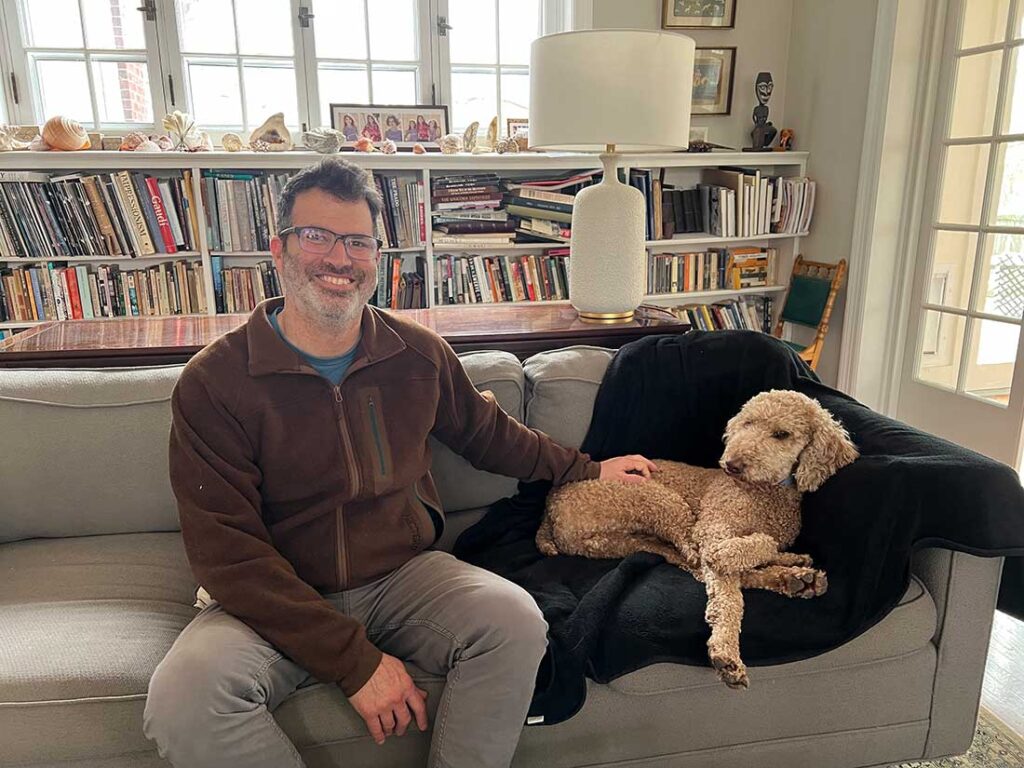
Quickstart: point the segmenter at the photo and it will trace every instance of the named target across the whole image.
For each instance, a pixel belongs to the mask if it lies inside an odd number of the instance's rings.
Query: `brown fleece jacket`
[[[430,471],[428,436],[432,434],[480,469],[528,480],[547,479],[557,484],[599,476],[599,464],[508,417],[491,396],[478,393],[449,345],[435,333],[405,318],[367,306],[362,312],[360,350],[339,387],[322,377],[279,337],[267,317],[284,299],[262,301],[245,324],[206,347],[187,364],[173,392],[169,475],[177,499],[186,552],[195,577],[220,604],[321,681],[337,681],[347,696],[357,692],[375,671],[382,653],[367,640],[364,626],[335,609],[322,595],[354,588],[379,579],[434,543],[443,525],[443,512]]]

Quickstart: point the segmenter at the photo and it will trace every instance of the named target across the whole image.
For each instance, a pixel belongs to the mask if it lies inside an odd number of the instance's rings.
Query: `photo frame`
[[[514,138],[517,131],[521,129],[528,131],[529,129],[529,122],[528,118],[510,118],[506,118],[506,136],[509,138]]]
[[[696,48],[694,61],[692,101],[691,113],[695,115],[727,115],[731,113],[734,79],[736,52],[736,47],[717,47],[715,48]]]
[[[715,28],[726,29],[735,27],[736,0],[663,0],[662,29],[702,29]]]
[[[411,150],[416,143],[420,143],[429,151],[440,151],[439,140],[449,132],[448,106],[444,105],[388,105],[366,104],[341,104],[331,103],[331,127],[342,132],[346,142],[354,142],[365,135],[377,146],[386,139],[392,139],[399,149]]]

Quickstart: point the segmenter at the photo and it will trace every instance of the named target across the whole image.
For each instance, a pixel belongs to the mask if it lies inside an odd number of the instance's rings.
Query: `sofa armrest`
[[[912,565],[913,572],[924,584],[933,598],[937,612],[936,631],[932,641],[937,650],[937,664],[933,690],[929,733],[923,758],[965,753],[973,740],[1003,558],[983,558],[943,549],[928,548],[915,553]]]

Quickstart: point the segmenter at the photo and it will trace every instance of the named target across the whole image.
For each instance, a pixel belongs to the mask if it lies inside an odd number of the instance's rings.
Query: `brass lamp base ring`
[[[615,324],[629,322],[633,320],[634,316],[634,311],[630,311],[621,313],[604,313],[586,312],[577,310],[579,318],[583,322],[599,324]]]

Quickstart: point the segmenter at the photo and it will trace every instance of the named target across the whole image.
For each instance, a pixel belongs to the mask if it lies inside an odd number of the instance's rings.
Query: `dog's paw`
[[[777,557],[773,560],[773,564],[787,566],[805,567],[810,568],[813,564],[813,560],[810,555],[790,552],[780,552]]]
[[[709,656],[712,665],[716,671],[717,675],[730,689],[745,689],[749,687],[749,681],[746,668],[742,661],[729,655],[719,654],[712,651]]]
[[[826,573],[820,570],[809,568],[793,568],[785,577],[785,584],[786,594],[791,597],[807,599],[821,596],[827,591],[828,583]]]

